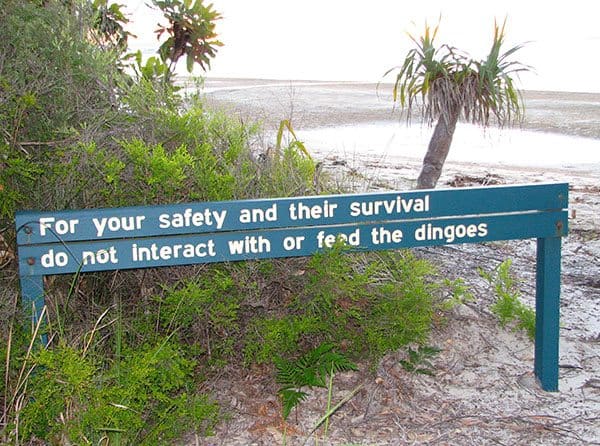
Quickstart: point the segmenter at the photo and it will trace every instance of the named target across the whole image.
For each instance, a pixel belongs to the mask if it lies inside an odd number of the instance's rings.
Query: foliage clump
[[[187,431],[197,429],[198,435],[208,435],[223,414],[214,402],[196,390],[206,378],[231,369],[232,365],[268,366],[277,378],[284,417],[305,398],[310,387],[331,387],[334,373],[356,369],[359,364],[375,367],[384,354],[414,345],[425,345],[448,300],[445,293],[449,285],[436,280],[431,265],[408,252],[350,254],[341,242],[331,249],[309,258],[286,261],[262,261],[206,266],[190,270],[169,284],[165,276],[152,295],[136,292],[125,300],[119,290],[113,304],[92,320],[91,316],[104,307],[102,293],[73,295],[62,312],[51,312],[48,327],[50,338],[55,339],[48,349],[30,350],[16,343],[13,351],[5,352],[11,370],[25,370],[29,373],[9,373],[4,390],[16,416],[5,426],[4,435],[8,439],[18,434],[20,441],[37,438],[52,442],[96,443],[104,438],[123,444],[166,444]],[[79,312],[90,296],[95,301],[87,316]],[[20,333],[16,317],[11,330]],[[51,294],[48,299],[54,301],[59,297]]]
[[[49,1],[43,4],[29,0],[12,8],[13,0],[0,0],[0,39],[4,43],[0,51],[0,148],[0,228],[11,227],[15,210],[29,208],[48,210],[163,203],[178,201],[239,199],[270,195],[307,194],[312,190],[315,172],[314,163],[293,146],[280,148],[275,154],[260,157],[256,145],[260,128],[254,123],[247,124],[206,106],[199,95],[181,92],[171,81],[177,50],[174,39],[167,39],[161,48],[163,59],[150,58],[144,65],[141,54],[123,55],[123,43],[128,35],[123,28],[123,15],[115,4],[108,5],[106,1],[88,3]],[[154,3],[164,11],[177,29],[210,27],[207,32],[212,36],[218,14],[198,0],[194,3],[169,0]],[[203,37],[194,34],[181,43],[183,53],[190,53],[191,61],[201,60],[206,65],[211,52],[197,56],[195,47],[203,45]],[[126,67],[134,70],[130,76]]]
[[[520,293],[518,289],[516,280],[511,271],[512,259],[507,259],[501,263],[491,272],[487,272],[483,270],[479,271],[480,275],[490,284],[496,296],[496,300],[490,308],[497,317],[501,326],[512,325],[515,330],[524,330],[531,340],[535,339],[536,318],[534,310],[523,303],[520,299]]]
[[[271,363],[275,357],[291,357],[299,350],[304,351],[324,343],[332,343],[351,359],[368,358],[373,366],[385,354],[412,343],[421,343],[426,341],[441,304],[441,285],[433,279],[433,269],[429,263],[418,259],[408,252],[397,253],[344,255],[345,247],[340,244],[328,251],[317,254],[309,259],[301,276],[295,278],[302,285],[294,286],[294,278],[289,278],[292,286],[299,291],[290,295],[279,312],[270,311],[253,321],[244,349],[247,362]]]
[[[23,439],[39,438],[48,440],[54,444],[96,444],[104,442],[108,444],[167,444],[194,427],[203,435],[209,435],[219,416],[218,406],[203,395],[194,395],[189,387],[190,377],[193,372],[194,363],[185,358],[176,346],[166,339],[159,343],[125,350],[121,358],[109,364],[101,364],[99,358],[66,345],[60,345],[55,348],[41,350],[31,359],[36,365],[36,372],[27,384],[31,389],[27,394],[30,400],[20,411],[19,435]]]
[[[43,204],[34,199],[40,179],[49,175],[48,166],[56,171],[63,162],[69,163],[69,157],[63,158],[63,150],[78,139],[86,139],[94,126],[102,127],[116,117],[117,100],[115,94],[117,81],[116,54],[109,51],[101,51],[79,36],[81,31],[76,17],[65,13],[65,8],[56,2],[50,2],[45,8],[28,1],[16,3],[9,0],[1,0],[0,5],[0,39],[3,43],[0,52],[0,121],[0,184],[3,190],[0,196],[0,227],[5,227],[17,208]]]
[[[325,343],[305,353],[297,359],[293,361],[275,357],[275,363],[277,370],[277,381],[281,386],[278,392],[282,400],[282,418],[287,419],[292,409],[308,396],[301,388],[305,387],[327,387],[327,377],[335,373],[350,370],[357,370],[357,366],[343,355],[335,351],[333,345]]]

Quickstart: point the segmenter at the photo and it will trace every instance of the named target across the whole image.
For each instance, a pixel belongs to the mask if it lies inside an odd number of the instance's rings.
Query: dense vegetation
[[[346,255],[342,244],[311,258],[48,278],[44,323],[38,327],[22,327],[12,225],[15,209],[32,208],[45,210],[315,194],[315,165],[298,141],[263,149],[258,143],[261,129],[206,107],[199,95],[184,94],[173,86],[171,73],[178,56],[187,55],[189,64],[208,64],[218,45],[213,28],[205,26],[195,41],[182,43],[175,25],[163,31],[172,34],[171,46],[161,46],[158,56],[142,62],[141,55],[125,55],[126,23],[118,8],[104,1],[0,0],[0,243],[6,245],[0,271],[0,376],[0,442],[20,445],[40,441],[49,444],[168,444],[185,433],[208,435],[223,415],[223,409],[199,390],[203,381],[236,364],[250,367],[261,363],[278,376],[284,416],[302,400],[306,386],[323,385],[325,374],[355,368],[354,361],[374,365],[386,353],[414,343],[426,343],[430,329],[450,303],[459,301],[463,286],[436,283],[431,265],[406,253]],[[212,25],[219,15],[197,2],[155,1],[165,12],[182,12]],[[42,349],[37,341],[42,330],[48,335],[49,346]],[[321,372],[300,374],[315,367]]]

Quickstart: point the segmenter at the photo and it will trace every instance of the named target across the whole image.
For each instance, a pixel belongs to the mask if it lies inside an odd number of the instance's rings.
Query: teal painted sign
[[[560,239],[567,231],[568,184],[543,184],[533,185],[320,196],[290,198],[194,203],[155,206],[39,212],[29,211],[18,212],[16,218],[19,265],[24,306],[35,320],[44,304],[42,276],[48,275],[273,258],[307,256],[328,248],[340,237],[352,250],[368,251],[516,239],[538,238],[538,301],[536,305],[541,342],[536,337],[536,372],[545,390],[556,390],[558,378],[558,304],[560,284]],[[547,335],[549,327],[554,326],[555,335]]]

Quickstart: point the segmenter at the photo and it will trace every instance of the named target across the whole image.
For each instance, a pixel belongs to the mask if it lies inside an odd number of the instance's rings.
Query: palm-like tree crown
[[[509,60],[510,56],[524,46],[518,45],[502,53],[501,48],[504,42],[505,21],[501,27],[494,23],[494,37],[491,49],[486,59],[478,61],[470,58],[455,48],[448,45],[437,47],[433,44],[440,24],[432,30],[426,23],[424,34],[418,40],[409,35],[416,45],[406,56],[401,66],[389,70],[386,74],[397,71],[393,92],[394,102],[398,102],[409,118],[415,112],[418,98],[422,100],[422,116],[429,125],[440,118],[447,121],[457,113],[469,122],[486,126],[492,122],[499,126],[518,122],[522,119],[523,101],[513,82],[513,76],[530,68],[518,62]]]

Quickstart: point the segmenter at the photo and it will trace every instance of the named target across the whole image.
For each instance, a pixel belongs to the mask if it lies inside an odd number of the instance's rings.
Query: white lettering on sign
[[[256,253],[271,252],[271,242],[266,238],[262,236],[246,236],[240,240],[234,240],[228,241],[229,248],[230,254],[235,255],[250,253]]]
[[[289,215],[291,220],[303,220],[325,218],[330,218],[334,216],[334,211],[339,205],[335,203],[329,203],[328,200],[324,200],[322,205],[315,205],[311,206],[303,204],[300,200],[297,204],[293,203],[289,205]]]
[[[65,267],[68,263],[68,256],[65,252],[61,251],[54,252],[54,249],[50,249],[47,253],[42,255],[40,260],[42,267],[47,268],[60,267]]]
[[[349,234],[342,233],[330,234],[325,234],[325,231],[319,231],[317,235],[317,242],[319,248],[328,247],[332,247],[338,238],[342,240],[345,243],[352,246],[360,246],[360,229],[358,228]]]
[[[112,246],[107,249],[102,249],[95,251],[83,251],[82,256],[83,265],[87,265],[89,264],[93,265],[98,264],[104,264],[108,263],[117,264],[118,262],[116,247]]]
[[[295,250],[299,250],[302,249],[302,243],[305,239],[305,237],[303,236],[288,236],[283,239],[283,248],[287,251]]]
[[[403,236],[402,230],[398,229],[393,230],[389,230],[384,227],[379,227],[371,229],[371,235],[372,243],[376,245],[383,244],[388,244],[393,243],[397,244],[402,242]]]
[[[191,244],[192,243],[184,244],[164,245],[159,248],[155,242],[149,247],[139,247],[136,243],[132,244],[132,260],[135,262],[167,260],[182,258],[207,257],[212,257],[216,256],[215,248],[215,244],[213,240],[209,240],[206,242]]]
[[[183,213],[163,214],[159,215],[159,228],[163,229],[174,228],[180,228],[193,226],[197,227],[204,226],[215,226],[217,230],[222,228],[227,214],[227,210],[216,210],[204,209],[202,212],[198,211],[194,212],[191,208],[187,208]]]
[[[46,236],[48,232],[52,232],[58,235],[64,235],[68,233],[73,234],[75,230],[76,225],[79,224],[79,219],[75,219],[63,220],[62,219],[56,220],[55,217],[41,217],[39,220],[40,236]]]
[[[443,240],[447,243],[451,243],[458,239],[468,238],[483,237],[487,236],[488,232],[487,224],[485,223],[465,225],[461,224],[457,225],[438,226],[428,223],[420,226],[415,232],[415,238],[417,241],[438,240]]]
[[[428,212],[430,207],[429,195],[428,194],[421,198],[417,198],[403,199],[399,194],[396,199],[388,200],[383,200],[352,202],[350,205],[350,215],[354,217],[361,216],[373,216],[385,214],[389,215],[414,212]]]
[[[256,209],[241,209],[240,212],[239,221],[242,223],[249,223],[271,221],[277,221],[277,205],[275,202],[271,207],[266,209],[266,210],[258,208]]]
[[[146,217],[142,215],[136,215],[138,216],[111,217],[93,218],[92,221],[96,229],[97,237],[102,237],[107,229],[109,232],[123,231],[132,231],[141,229],[142,222]]]

